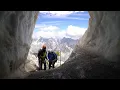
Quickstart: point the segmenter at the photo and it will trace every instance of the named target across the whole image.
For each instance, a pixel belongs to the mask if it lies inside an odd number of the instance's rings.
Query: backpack
[[[49,52],[48,55],[49,62],[50,61],[52,61],[56,59],[57,61],[57,54],[53,52]]]

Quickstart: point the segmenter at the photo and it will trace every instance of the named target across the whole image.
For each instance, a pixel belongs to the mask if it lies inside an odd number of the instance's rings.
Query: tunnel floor
[[[86,52],[88,51],[81,50],[76,57],[72,57],[66,62],[62,65],[60,67],[53,69],[44,71],[43,69],[43,71],[39,71],[30,73],[25,77],[23,78],[26,79],[120,79],[120,71],[119,64],[114,62],[109,62],[111,61],[107,60],[103,57],[94,53]]]
[[[107,60],[103,57],[94,53],[86,52],[88,51],[81,50],[81,52],[78,52],[76,56],[75,54],[75,57],[71,57],[66,61],[68,62],[66,62],[59,67],[57,68],[44,71],[45,70],[38,71],[34,71],[27,73],[23,77],[19,76],[12,77],[12,79],[120,79],[120,69],[119,64],[114,62],[109,62],[111,61]]]

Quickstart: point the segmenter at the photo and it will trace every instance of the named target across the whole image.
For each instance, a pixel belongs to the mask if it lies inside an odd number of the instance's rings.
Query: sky
[[[59,38],[63,38],[63,37],[75,39],[79,39],[79,37],[83,35],[87,29],[88,27],[88,25],[89,15],[87,11],[39,11],[38,19],[37,19],[34,31],[33,30],[33,35],[32,37],[37,39],[38,38],[41,36],[41,37],[48,38],[52,37]]]

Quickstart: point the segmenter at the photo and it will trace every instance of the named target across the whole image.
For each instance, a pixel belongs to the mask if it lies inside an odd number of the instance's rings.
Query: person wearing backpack
[[[46,70],[46,63],[45,59],[47,59],[47,57],[46,46],[44,45],[41,47],[43,48],[38,51],[38,55],[36,56],[38,56],[39,66],[39,70],[42,70],[42,66],[44,63],[44,70]]]
[[[48,54],[49,68],[50,70],[52,64],[52,68],[55,68],[55,66],[54,66],[57,61],[57,54],[55,52],[51,51],[49,51]]]

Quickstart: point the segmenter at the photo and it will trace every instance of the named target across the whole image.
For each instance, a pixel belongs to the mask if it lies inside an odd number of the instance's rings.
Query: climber
[[[54,64],[57,62],[57,54],[56,53],[52,51],[48,51],[48,56],[49,64],[49,68],[50,70],[52,64],[52,68],[55,68]]]
[[[38,56],[39,66],[39,70],[42,70],[42,65],[44,62],[44,70],[46,70],[46,63],[45,59],[47,59],[46,53],[47,54],[46,50],[46,46],[44,45],[41,47],[43,48],[38,51]]]

